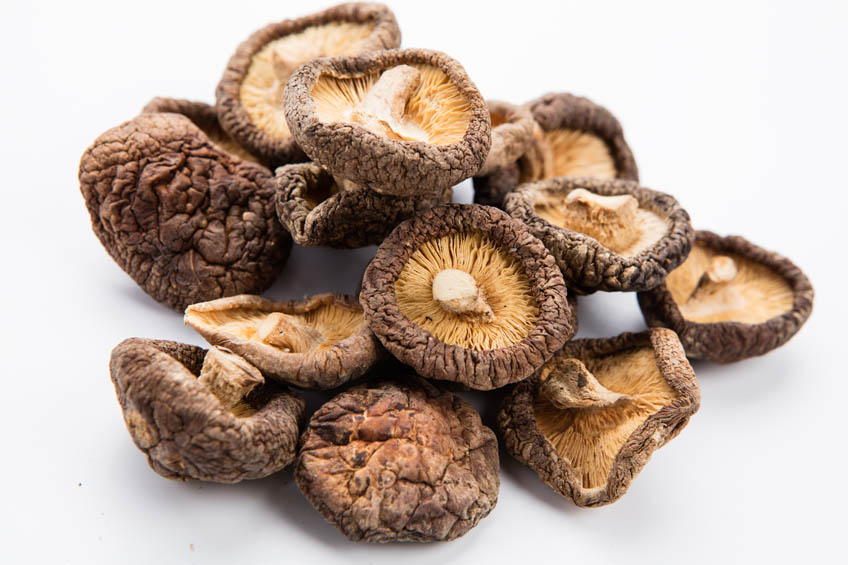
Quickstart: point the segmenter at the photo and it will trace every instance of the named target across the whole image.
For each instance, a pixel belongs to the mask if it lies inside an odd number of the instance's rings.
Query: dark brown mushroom
[[[272,173],[266,168],[227,152],[186,116],[173,113],[150,113],[141,115],[102,134],[82,156],[79,170],[80,188],[91,217],[93,230],[113,259],[153,298],[179,311],[193,303],[246,292],[260,292],[270,286],[285,263],[291,248],[291,238],[278,222],[273,204],[274,186]]]
[[[277,385],[257,383],[255,370],[237,359],[210,360],[202,348],[176,342],[132,338],[122,342],[111,352],[110,373],[129,433],[138,448],[145,453],[152,469],[163,477],[179,480],[197,480],[227,483],[264,477],[282,469],[294,460],[300,426],[305,416],[305,403],[300,397]],[[206,374],[211,371],[231,371],[253,373],[246,378],[240,373],[227,386],[209,386]],[[238,399],[232,395],[238,377]],[[214,370],[208,367],[214,363],[218,365]],[[238,365],[234,370],[228,364]]]
[[[379,244],[401,222],[425,210],[451,201],[453,191],[450,187],[440,192],[409,196],[397,196],[380,193],[335,177],[325,169],[313,163],[287,165],[276,170],[277,189],[276,206],[280,221],[288,229],[296,244],[307,246],[314,245],[341,248],[353,248]]]
[[[568,343],[537,374],[516,386],[504,400],[498,419],[506,450],[514,457],[534,470],[547,485],[579,506],[602,506],[613,502],[625,494],[632,480],[647,463],[653,453],[677,435],[699,407],[700,393],[696,378],[676,335],[670,330],[658,328],[635,334],[625,334],[609,339],[583,339]]]
[[[529,227],[531,233],[543,241],[555,258],[570,289],[580,294],[587,294],[597,291],[639,291],[655,287],[676,267],[684,261],[694,241],[694,233],[687,213],[672,196],[641,187],[636,182],[587,178],[560,177],[523,185],[508,195],[504,202],[506,211]]]
[[[452,204],[431,209],[399,225],[381,245],[365,272],[361,298],[370,327],[388,351],[426,377],[459,382],[475,389],[488,390],[524,379],[551,357],[574,333],[563,279],[550,253],[524,226],[495,208],[472,205]]]
[[[419,49],[382,51],[358,57],[340,57],[316,60],[300,68],[291,78],[284,93],[286,117],[294,139],[315,162],[341,178],[386,194],[405,195],[440,192],[473,175],[484,162],[490,146],[490,120],[485,101],[460,64],[443,53]]]
[[[413,541],[448,541],[464,535],[495,507],[499,489],[497,441],[493,432],[482,424],[480,417],[467,402],[420,379],[411,379],[356,387],[333,398],[313,415],[302,437],[295,473],[297,483],[303,493],[324,518],[352,540],[372,542]]]
[[[185,313],[185,323],[195,329],[211,344],[224,347],[242,356],[269,377],[297,387],[325,389],[334,388],[362,375],[378,361],[380,354],[379,344],[366,324],[362,309],[355,297],[329,293],[316,295],[302,300],[278,302],[251,295],[237,296],[189,306]]]
[[[638,294],[639,305],[649,326],[669,327],[678,333],[688,355],[692,358],[703,358],[722,363],[732,362],[766,353],[782,345],[795,335],[811,314],[814,294],[813,287],[805,274],[787,258],[759,247],[738,236],[722,237],[708,231],[698,231],[695,244],[687,260],[668,275],[664,283],[651,290]]]

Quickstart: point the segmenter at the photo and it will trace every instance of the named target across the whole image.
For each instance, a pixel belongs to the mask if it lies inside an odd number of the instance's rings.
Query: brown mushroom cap
[[[450,202],[452,197],[452,187],[440,192],[409,196],[398,196],[383,194],[335,178],[325,169],[313,163],[287,165],[276,170],[277,191],[276,206],[280,221],[289,230],[296,244],[307,246],[315,245],[339,248],[353,248],[380,244],[398,223],[434,206]]]
[[[431,209],[399,225],[382,244],[366,270],[360,299],[371,328],[388,351],[426,377],[459,382],[475,389],[488,390],[524,379],[551,357],[574,333],[563,280],[550,253],[525,227],[497,209],[474,205],[452,204]],[[477,286],[477,300],[469,300],[459,306],[439,297],[437,287],[443,272],[452,277],[460,271],[453,290]]]
[[[491,121],[491,147],[484,164],[476,174],[474,178],[487,176],[496,170],[515,163],[520,158],[527,153],[534,138],[534,133],[538,127],[532,115],[526,107],[516,105],[501,101],[491,100],[487,102]]]
[[[639,305],[649,326],[669,327],[678,333],[688,355],[693,358],[705,358],[722,364],[764,354],[786,343],[801,327],[811,315],[814,294],[813,287],[804,273],[787,258],[759,247],[738,236],[723,237],[708,231],[697,231],[695,244],[687,260],[670,274],[664,283],[651,290],[638,294]],[[727,280],[710,280],[711,266],[715,260],[731,258],[735,268]]]
[[[414,379],[355,387],[331,399],[313,415],[302,437],[295,474],[298,487],[323,517],[352,540],[374,542],[407,541],[448,541],[464,535],[495,507],[499,488],[499,463],[497,442],[493,431],[483,425],[479,416],[467,402],[420,379]]]
[[[443,53],[420,49],[394,49],[356,57],[340,57],[316,60],[300,68],[291,78],[284,93],[286,117],[295,140],[312,159],[335,175],[385,194],[408,195],[441,191],[456,184],[476,172],[484,162],[490,146],[490,120],[485,101],[460,64]],[[377,86],[388,91],[394,109],[403,113],[401,126],[416,133],[409,141],[391,129],[393,138],[377,133],[354,121],[351,112],[357,112]],[[407,81],[406,75],[382,79],[393,71],[415,75]],[[377,122],[384,125],[390,118],[379,114]]]
[[[506,450],[515,458],[532,468],[547,485],[579,506],[600,506],[614,502],[626,492],[632,480],[647,463],[652,453],[676,436],[699,407],[700,395],[696,378],[676,335],[669,330],[657,328],[636,334],[625,334],[609,339],[586,339],[570,342],[537,374],[516,386],[504,400],[498,419]],[[563,388],[551,392],[543,387],[550,381]]]
[[[378,361],[380,349],[376,339],[366,324],[362,309],[355,297],[328,293],[316,295],[302,300],[278,302],[251,295],[237,296],[189,306],[185,313],[185,323],[200,333],[210,344],[222,346],[242,356],[268,376],[285,383],[304,388],[330,389],[339,386],[362,375]]]
[[[273,202],[273,177],[268,169],[224,151],[187,117],[172,113],[151,113],[141,115],[102,134],[82,156],[79,171],[80,187],[92,220],[93,230],[113,259],[153,298],[177,310],[183,310],[188,304],[246,292],[261,292],[271,284],[287,260],[292,240],[277,220]]]
[[[503,201],[506,211],[529,227],[532,234],[541,239],[554,256],[570,289],[580,294],[587,294],[597,291],[639,291],[657,286],[671,271],[685,260],[694,240],[694,232],[687,213],[672,196],[641,187],[631,181],[562,177],[521,185]],[[628,209],[626,214],[619,214],[614,208],[619,204],[616,198],[611,206],[605,202],[596,207],[589,202],[588,208],[575,208],[588,221],[576,222],[562,213],[563,207],[572,208],[580,204],[570,193],[580,188],[600,197],[628,195],[635,198],[637,207]],[[589,231],[604,241],[566,227],[566,224]],[[619,238],[629,229],[632,236],[629,246],[625,238],[623,248]]]
[[[264,477],[282,469],[294,460],[300,423],[304,420],[305,404],[300,397],[278,386],[265,387],[248,399],[255,411],[241,418],[227,410],[213,393],[198,381],[206,350],[177,342],[131,338],[120,343],[112,352],[110,360],[110,373],[127,427],[137,447],[146,454],[151,468],[165,478],[181,480],[198,480],[227,483]]]
[[[257,31],[241,44],[231,58],[216,91],[216,108],[223,128],[235,139],[270,167],[306,159],[292,137],[282,111],[282,92],[291,73],[301,64],[321,56],[351,55],[400,46],[400,32],[393,13],[383,4],[357,3],[346,3],[298,19],[286,20],[269,25]]]

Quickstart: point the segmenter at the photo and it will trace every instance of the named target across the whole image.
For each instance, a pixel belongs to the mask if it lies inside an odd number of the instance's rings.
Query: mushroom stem
[[[687,300],[691,300],[694,296],[707,289],[712,288],[716,290],[724,287],[735,279],[738,273],[738,269],[734,260],[730,257],[722,255],[717,255],[712,259],[710,264],[701,277]]]
[[[259,325],[257,329],[257,337],[265,343],[280,349],[285,352],[298,353],[308,352],[317,348],[325,341],[326,337],[316,329],[297,317],[279,312],[272,312]]]
[[[212,392],[219,400],[224,408],[230,411],[242,404],[247,395],[258,386],[264,384],[264,378],[259,370],[244,359],[225,348],[213,346],[205,356],[198,380]]]
[[[462,315],[473,315],[481,317],[483,321],[489,322],[494,319],[494,313],[484,297],[473,276],[463,271],[455,269],[446,269],[439,272],[433,279],[432,290],[433,297],[443,309],[449,312]]]
[[[407,65],[399,65],[383,72],[377,81],[357,106],[348,111],[349,120],[359,124],[376,134],[392,139],[403,140],[426,141],[427,133],[404,118],[406,105],[421,83],[421,72],[415,68]]]
[[[554,364],[544,376],[540,386],[540,394],[544,395],[554,406],[560,409],[600,409],[612,406],[622,401],[633,400],[629,395],[613,392],[601,385],[593,375],[579,359],[569,358]]]
[[[640,237],[636,217],[639,206],[638,201],[630,195],[602,196],[581,188],[570,191],[565,199],[562,212],[566,220],[566,225],[596,239],[607,247],[613,249],[626,249],[635,243]]]

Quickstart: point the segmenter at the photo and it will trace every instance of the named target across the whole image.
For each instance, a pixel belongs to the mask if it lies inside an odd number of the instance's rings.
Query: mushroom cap
[[[268,169],[224,151],[186,116],[172,113],[152,113],[141,115],[105,132],[82,155],[79,172],[80,188],[91,217],[93,230],[112,258],[153,298],[178,311],[190,304],[245,292],[262,292],[272,283],[287,260],[291,247],[291,238],[278,222],[273,204],[274,186],[272,174]]]
[[[721,236],[709,231],[697,231],[694,249],[688,259],[660,285],[637,295],[640,308],[649,326],[671,328],[678,334],[689,357],[726,363],[764,354],[782,345],[795,335],[812,313],[814,291],[810,281],[801,270],[788,259],[778,254],[759,247],[739,236]],[[686,317],[680,308],[691,295],[708,259],[717,255],[727,255],[735,259],[739,267],[737,278],[746,288],[741,289],[745,301],[738,307],[719,312],[719,319]]]
[[[490,147],[490,116],[484,100],[460,63],[440,52],[420,49],[392,49],[361,56],[318,59],[299,68],[289,81],[284,94],[286,118],[295,140],[314,161],[335,175],[385,194],[407,195],[441,191],[471,176],[482,166]],[[404,108],[413,123],[428,134],[428,142],[390,139],[344,119],[343,109],[352,108],[362,100],[384,71],[402,65],[411,66],[421,71],[422,79]]]
[[[185,311],[185,323],[193,328],[211,344],[224,347],[246,359],[269,377],[284,383],[307,389],[327,389],[334,388],[362,375],[379,360],[381,350],[377,341],[365,322],[361,307],[355,297],[326,292],[300,300],[278,302],[251,295],[243,295],[191,305]],[[263,341],[258,331],[260,325],[276,312],[293,316],[324,339],[321,343],[302,351],[295,347],[289,352]]]
[[[198,378],[206,350],[191,345],[169,341],[132,338],[120,343],[112,352],[110,360],[110,373],[128,430],[138,448],[145,453],[152,469],[163,477],[179,480],[197,480],[226,483],[264,477],[282,469],[295,459],[299,427],[305,416],[305,403],[300,397],[278,386],[264,387],[260,393],[248,399],[257,410],[250,415],[238,417],[226,410],[212,392],[199,382]]]
[[[496,170],[515,163],[520,158],[527,153],[534,138],[534,131],[538,127],[532,115],[526,107],[495,100],[491,100],[487,102],[491,120],[491,146],[484,164],[476,174],[474,178],[487,176]]]
[[[322,56],[363,53],[400,46],[401,34],[393,13],[386,5],[371,3],[344,3],[304,17],[273,23],[255,32],[237,48],[230,60],[216,90],[216,108],[223,128],[235,139],[269,166],[273,167],[292,162],[305,160],[305,156],[292,137],[284,120],[276,118],[270,126],[256,122],[248,103],[241,98],[245,82],[273,75],[272,52],[276,43],[293,37],[292,54],[297,56],[297,49],[302,47],[301,42],[318,49]],[[304,60],[293,61],[297,63],[305,63],[318,55],[307,53]],[[344,33],[354,33],[349,42],[344,40]],[[275,86],[281,91],[285,86],[284,80]],[[309,28],[316,30],[315,36],[309,36]],[[276,109],[282,118],[282,106]],[[275,87],[272,80],[266,87]]]
[[[365,273],[360,298],[370,327],[390,353],[425,377],[458,382],[474,389],[485,390],[501,387],[524,379],[551,357],[575,333],[564,282],[551,254],[524,226],[496,208],[473,205],[451,204],[431,209],[399,225],[381,245]],[[415,290],[427,294],[437,273],[412,274],[399,300],[398,283],[409,263],[417,271],[435,266],[441,270],[459,268],[478,273],[477,283],[492,300],[493,321],[467,320],[447,312],[435,313],[438,305],[431,296],[416,299]],[[459,253],[467,245],[469,253]]]
[[[528,226],[532,234],[541,239],[554,256],[569,288],[579,294],[588,294],[598,291],[640,291],[655,287],[676,267],[682,263],[689,253],[695,236],[688,214],[672,196],[645,188],[632,181],[562,177],[522,185],[505,197],[504,208],[508,213]],[[610,249],[593,237],[549,222],[537,213],[537,204],[544,203],[550,198],[563,199],[572,191],[581,188],[602,196],[630,195],[637,199],[639,210],[650,213],[645,218],[645,233],[657,238],[654,243],[647,245],[651,240],[646,239],[637,254],[621,254]],[[663,224],[666,230],[661,237]]]
[[[355,387],[334,397],[314,413],[302,437],[295,472],[296,482],[306,497],[322,516],[352,540],[374,542],[407,541],[448,541],[464,535],[495,507],[499,488],[499,462],[497,441],[492,430],[482,424],[480,417],[466,401],[415,377],[405,380]]]
[[[632,480],[648,462],[652,453],[677,435],[700,406],[700,393],[696,378],[676,335],[670,330],[657,328],[635,334],[626,333],[610,339],[582,339],[569,342],[543,370],[514,387],[504,399],[498,418],[498,424],[507,452],[534,470],[547,485],[579,506],[601,506],[614,502],[626,492]],[[627,394],[632,399],[599,409],[558,409],[539,395],[540,378],[549,366],[569,357],[578,359],[591,369],[600,383],[614,392]],[[616,355],[623,358],[616,364]]]
[[[379,193],[364,187],[340,187],[338,181],[325,169],[313,163],[286,165],[276,170],[277,193],[275,198],[277,211],[280,221],[288,229],[296,244],[307,246],[313,245],[340,248],[353,248],[380,244],[399,223],[437,205],[449,203],[452,197],[452,187],[439,192],[408,196],[397,196]]]

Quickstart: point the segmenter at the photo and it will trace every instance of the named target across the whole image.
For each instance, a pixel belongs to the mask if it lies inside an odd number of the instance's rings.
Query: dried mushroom
[[[695,375],[675,334],[669,330],[658,328],[636,334],[625,334],[609,339],[586,339],[570,342],[533,377],[517,385],[504,400],[498,421],[507,451],[518,460],[532,468],[547,485],[579,506],[600,506],[614,502],[626,492],[632,480],[647,463],[652,453],[676,436],[699,407],[700,395]]]
[[[132,338],[124,341],[113,350],[110,361],[110,371],[127,428],[137,447],[145,453],[152,469],[166,478],[180,480],[196,480],[230,483],[267,476],[284,468],[295,459],[299,428],[305,414],[305,403],[301,398],[277,385],[266,385],[256,369],[226,350],[211,350],[208,354],[202,348],[175,342]]]
[[[495,208],[472,205],[452,204],[431,209],[399,225],[382,244],[366,270],[360,299],[371,328],[386,348],[401,361],[412,366],[421,376],[458,382],[475,389],[488,390],[524,379],[550,358],[575,332],[562,277],[550,253],[525,227]]]
[[[291,249],[291,239],[277,220],[273,202],[274,184],[271,172],[260,165],[243,159],[219,145],[188,117],[175,113],[146,113],[103,133],[82,156],[79,171],[80,188],[91,217],[93,230],[113,259],[153,298],[175,309],[181,310],[193,303],[246,292],[260,292],[270,286],[285,263]]]
[[[464,535],[495,507],[499,488],[499,465],[497,441],[493,432],[482,424],[480,417],[467,402],[448,392],[443,392],[421,379],[412,379],[402,382],[389,382],[352,388],[330,400],[313,415],[303,435],[294,476],[300,489],[322,516],[352,540],[374,542],[407,541],[448,541]]]
[[[503,167],[513,164],[528,152],[539,127],[532,115],[527,108],[500,101],[487,101],[491,123],[491,147],[484,164],[474,177],[484,177]]]
[[[335,177],[325,169],[313,163],[287,165],[276,170],[277,189],[276,200],[277,211],[280,221],[290,232],[295,242],[300,245],[316,245],[340,248],[353,248],[379,244],[397,224],[425,210],[451,201],[453,191],[450,187],[439,192],[410,196],[397,196],[379,193]]]
[[[490,119],[484,100],[460,64],[442,53],[418,49],[384,51],[364,56],[320,59],[303,66],[291,77],[284,94],[286,116],[294,139],[314,161],[335,175],[385,194],[406,195],[440,192],[475,173],[484,162],[490,146]]]
[[[587,178],[560,177],[523,185],[508,195],[504,202],[506,211],[527,225],[533,235],[541,239],[554,256],[570,289],[583,295],[597,291],[642,291],[657,286],[672,270],[683,262],[691,249],[694,233],[687,212],[669,195],[638,186],[636,182]]]
[[[304,159],[304,155],[292,137],[283,112],[283,90],[290,77],[299,66],[318,57],[352,55],[400,46],[400,31],[393,14],[384,4],[346,3],[302,18],[283,21],[269,25],[256,32],[240,45],[230,60],[216,91],[216,108],[223,128],[236,140],[271,167]]]
[[[362,308],[354,297],[328,293],[316,295],[299,301],[277,302],[250,295],[237,296],[189,306],[185,312],[185,323],[195,329],[211,344],[223,347],[243,357],[269,377],[298,387],[325,389],[334,388],[362,375],[378,361],[379,345],[366,324]]]
[[[638,295],[639,304],[649,326],[669,327],[678,333],[688,355],[693,358],[704,358],[724,363],[764,354],[788,341],[800,328],[811,314],[814,294],[810,280],[792,262],[776,253],[765,250],[738,236],[722,237],[708,231],[698,231],[695,244],[686,261],[668,275],[664,283],[651,290]]]

